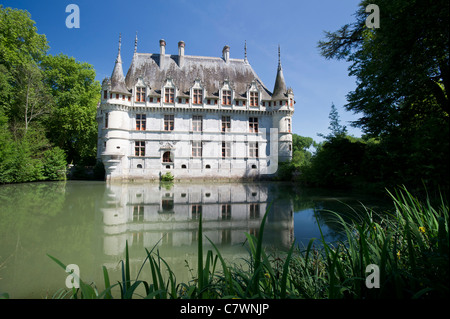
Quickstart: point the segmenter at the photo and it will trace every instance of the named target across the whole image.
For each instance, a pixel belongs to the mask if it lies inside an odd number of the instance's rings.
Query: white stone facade
[[[137,53],[137,46],[126,78],[123,74],[120,47],[112,76],[104,80],[102,86],[102,99],[98,109],[98,158],[105,166],[107,180],[156,180],[169,171],[176,179],[254,179],[276,175],[279,161],[291,160],[292,154],[292,117],[294,110],[294,96],[291,89],[286,89],[280,61],[273,94],[264,86],[246,59],[230,59],[228,46],[224,48],[222,57],[184,56],[184,42],[180,42],[178,55],[165,55],[165,40],[160,40],[160,54]]]

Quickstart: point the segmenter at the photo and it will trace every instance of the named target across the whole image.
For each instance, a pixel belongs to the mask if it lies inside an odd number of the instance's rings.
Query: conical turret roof
[[[119,46],[118,53],[112,75],[111,76],[111,92],[125,93],[129,94],[130,93],[127,89],[125,83],[125,78],[123,72],[121,54],[121,37],[120,35],[119,42]]]
[[[281,64],[280,51],[280,47],[278,47],[278,53],[279,57],[277,73],[276,79],[272,96],[273,101],[274,100],[283,99],[287,98],[286,91],[287,93],[287,89],[283,74],[283,72]]]

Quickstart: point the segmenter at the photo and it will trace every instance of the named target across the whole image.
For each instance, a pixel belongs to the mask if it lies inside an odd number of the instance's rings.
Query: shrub
[[[42,167],[44,178],[48,180],[64,180],[66,177],[66,167],[67,165],[65,153],[62,149],[58,147],[54,147],[54,148],[47,150],[43,153],[43,167]]]
[[[172,182],[174,180],[174,176],[169,172],[166,172],[165,174],[161,176],[161,181],[166,182]]]

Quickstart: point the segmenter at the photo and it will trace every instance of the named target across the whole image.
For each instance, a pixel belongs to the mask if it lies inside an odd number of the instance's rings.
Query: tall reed
[[[394,193],[390,193],[395,209],[393,213],[380,215],[367,209],[364,217],[351,223],[345,222],[338,213],[330,212],[345,232],[345,240],[333,244],[326,242],[322,233],[320,243],[322,248],[314,249],[312,240],[306,249],[299,251],[293,259],[292,276],[300,298],[437,298],[449,295],[449,258],[448,205],[442,197],[438,208],[434,208],[429,199],[423,203],[402,187]],[[367,288],[366,283],[367,276],[366,269],[367,265],[376,265],[380,271],[380,288]]]

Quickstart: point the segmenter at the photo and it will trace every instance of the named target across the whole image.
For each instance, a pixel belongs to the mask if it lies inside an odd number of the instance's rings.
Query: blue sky
[[[177,43],[182,39],[186,44],[185,55],[221,56],[223,46],[230,45],[230,58],[244,58],[244,44],[247,40],[247,55],[250,64],[266,86],[272,91],[274,85],[278,60],[278,45],[281,45],[281,60],[286,83],[294,90],[296,102],[293,120],[293,132],[320,141],[319,133],[328,134],[329,116],[332,102],[338,109],[342,125],[346,125],[351,135],[361,136],[360,130],[350,127],[349,121],[357,120],[358,116],[345,111],[346,94],[355,89],[355,79],[348,76],[348,64],[344,61],[329,61],[320,56],[316,43],[322,39],[325,31],[334,31],[346,23],[352,22],[360,0],[279,0],[275,1],[257,0],[128,0],[93,1],[83,0],[44,0],[40,1],[24,0],[0,0],[3,6],[27,10],[36,24],[39,33],[45,34],[50,46],[50,54],[63,53],[94,66],[99,81],[111,74],[117,53],[119,33],[122,33],[122,57],[125,74],[129,66],[134,49],[135,32],[138,32],[138,52],[159,53],[159,39],[166,39],[166,54],[178,54]],[[67,28],[65,22],[67,17],[66,6],[73,3],[78,5],[80,10],[80,28]]]

